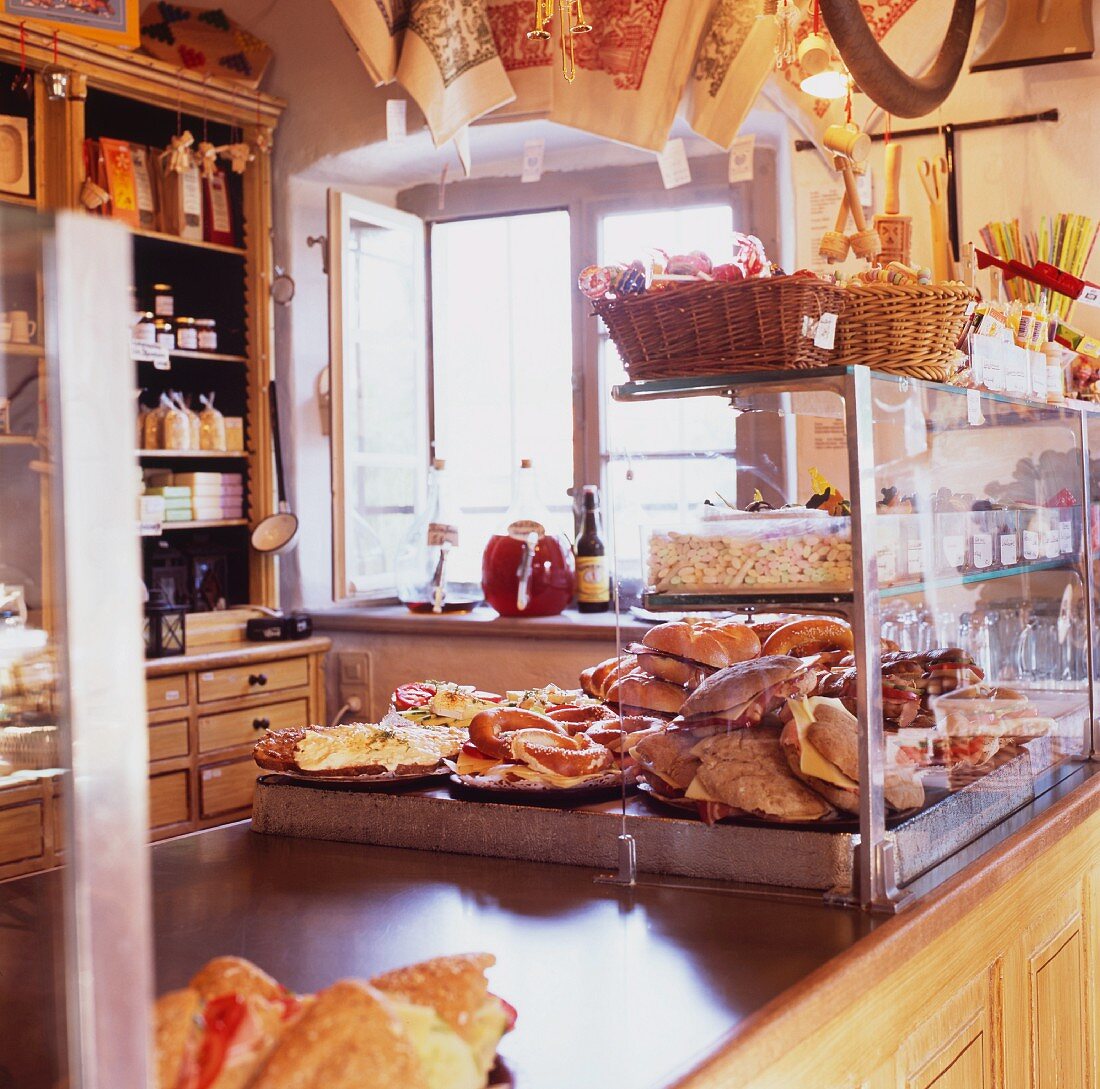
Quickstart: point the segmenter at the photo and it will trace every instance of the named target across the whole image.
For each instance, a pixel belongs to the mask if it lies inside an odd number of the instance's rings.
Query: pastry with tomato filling
[[[449,682],[425,681],[399,686],[391,696],[391,706],[404,718],[415,725],[432,727],[447,726],[468,726],[469,721],[480,711],[491,707],[501,702],[502,697],[498,694],[480,691],[471,686],[460,685]]]
[[[372,983],[344,980],[311,997],[298,1000],[258,968],[236,958],[220,958],[198,973],[192,987],[163,996],[156,1006],[157,1089],[445,1089],[484,1089],[501,1037],[515,1025],[515,1009],[489,992],[484,971],[495,962],[490,954],[475,954],[440,958],[379,976]],[[211,997],[205,993],[225,986],[242,988]]]

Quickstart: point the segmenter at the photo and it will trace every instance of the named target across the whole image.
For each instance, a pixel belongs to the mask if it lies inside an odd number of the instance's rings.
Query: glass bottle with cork
[[[445,460],[435,459],[429,471],[427,504],[411,528],[397,554],[395,565],[398,597],[414,613],[440,614],[470,611],[481,602],[481,590],[476,581],[465,578],[459,553],[461,513],[451,499],[445,476]]]
[[[576,544],[576,591],[578,612],[593,613],[606,612],[610,606],[610,581],[603,530],[598,488],[594,485],[586,485],[583,489],[583,523]]]

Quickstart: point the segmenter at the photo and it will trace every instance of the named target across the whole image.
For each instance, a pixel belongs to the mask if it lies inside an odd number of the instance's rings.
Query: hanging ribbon
[[[11,91],[21,93],[30,98],[33,85],[33,77],[27,68],[26,57],[26,21],[21,21],[19,26],[20,40],[20,61],[19,70],[11,82]]]
[[[229,160],[232,172],[236,174],[243,174],[248,163],[254,160],[252,149],[248,143],[239,142],[220,146],[216,150],[219,155]]]
[[[204,179],[213,177],[217,171],[217,159],[218,149],[210,142],[203,140],[197,146],[197,157],[201,175]]]
[[[848,125],[852,125],[853,115],[853,80],[851,74],[848,72],[847,84],[846,101],[845,105],[846,121]]]
[[[884,115],[884,146],[890,143],[892,135],[892,115],[887,111]]]

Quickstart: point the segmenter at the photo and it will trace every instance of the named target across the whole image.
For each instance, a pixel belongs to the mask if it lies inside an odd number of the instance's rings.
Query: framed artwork
[[[139,0],[0,0],[0,13],[13,18],[33,20],[55,29],[66,30],[78,35],[121,46],[137,47],[139,43]]]

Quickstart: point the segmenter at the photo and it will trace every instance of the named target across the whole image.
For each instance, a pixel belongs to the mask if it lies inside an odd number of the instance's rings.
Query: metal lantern
[[[183,655],[186,649],[185,632],[186,607],[173,604],[162,590],[153,589],[145,607],[144,626],[146,658],[159,658]]]

